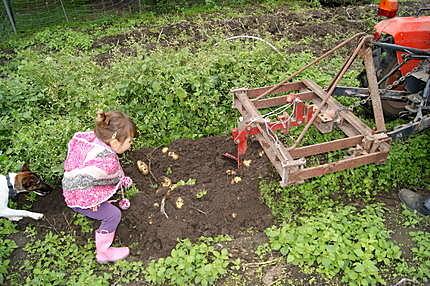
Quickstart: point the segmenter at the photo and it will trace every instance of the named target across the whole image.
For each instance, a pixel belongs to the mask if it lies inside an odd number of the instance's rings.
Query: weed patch
[[[328,208],[312,216],[299,218],[297,222],[285,224],[279,227],[269,228],[266,232],[271,248],[285,256],[288,263],[301,266],[307,271],[316,271],[330,278],[336,275],[342,276],[342,281],[351,285],[374,285],[384,282],[381,276],[381,271],[400,259],[401,253],[400,248],[391,241],[388,231],[384,227],[382,216],[383,212],[382,208],[376,205],[367,207],[360,211],[352,207],[346,207]]]

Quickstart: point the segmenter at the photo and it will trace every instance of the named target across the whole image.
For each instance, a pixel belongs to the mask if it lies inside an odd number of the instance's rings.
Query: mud
[[[179,159],[174,160],[160,149],[147,148],[130,153],[124,169],[126,174],[132,178],[140,192],[131,198],[131,207],[124,211],[117,237],[119,243],[130,245],[132,256],[141,259],[156,258],[168,255],[179,239],[186,238],[195,239],[201,236],[211,236],[223,234],[239,237],[248,230],[261,231],[273,224],[271,213],[261,200],[258,190],[258,182],[260,178],[276,177],[269,162],[265,156],[260,156],[261,148],[257,141],[251,144],[245,159],[252,160],[250,166],[236,169],[233,161],[222,156],[226,152],[234,153],[234,144],[230,138],[223,136],[191,140],[184,139],[173,142],[168,150],[179,155]],[[34,203],[33,210],[42,212],[46,215],[43,220],[36,222],[36,226],[42,234],[50,230],[56,232],[77,232],[83,244],[91,234],[80,233],[79,227],[73,224],[73,212],[65,206],[61,194],[57,192]],[[160,184],[164,176],[170,178],[173,184],[182,181],[195,180],[195,184],[186,185],[170,190]],[[144,175],[139,172],[136,166],[136,160],[142,160],[151,165],[151,174]],[[233,175],[227,175],[226,170],[235,170],[242,180],[238,183],[232,183]],[[179,209],[175,203],[179,197],[183,199],[184,205]],[[165,215],[160,211],[163,198],[165,202]],[[22,228],[30,220],[26,220],[21,224]],[[94,222],[94,227],[98,228],[98,223]]]
[[[287,7],[281,7],[274,11],[267,11],[259,15],[252,15],[228,19],[218,19],[219,15],[201,16],[197,19],[192,18],[176,23],[169,24],[161,27],[141,26],[129,32],[100,38],[94,41],[93,48],[109,47],[108,51],[98,54],[95,59],[100,65],[108,65],[116,57],[131,55],[137,53],[129,47],[131,43],[136,43],[140,46],[150,51],[163,47],[180,48],[185,46],[196,48],[203,42],[213,39],[224,38],[241,35],[247,35],[258,36],[270,41],[286,38],[294,42],[307,38],[311,38],[310,44],[305,47],[295,46],[285,52],[293,52],[305,50],[310,50],[318,54],[332,44],[322,40],[328,37],[345,37],[345,35],[358,32],[369,31],[369,27],[366,18],[375,11],[375,7],[368,5],[353,8],[341,7],[303,12],[292,11]]]

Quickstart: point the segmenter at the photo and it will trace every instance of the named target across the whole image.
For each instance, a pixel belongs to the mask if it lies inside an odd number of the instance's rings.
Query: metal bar
[[[348,121],[348,123],[357,130],[359,134],[368,135],[374,134],[372,129],[371,129],[365,124],[357,117],[351,112],[343,107],[338,101],[333,98],[330,98],[327,103],[330,109],[333,109],[339,112],[339,116]],[[326,97],[325,91],[315,83],[309,80],[303,80],[304,84],[313,91],[314,91],[316,95],[323,99]]]
[[[261,116],[258,112],[258,111],[252,103],[247,96],[245,92],[240,92],[242,93],[236,93],[236,96],[239,100],[249,115],[253,118],[257,118]],[[278,160],[280,160],[281,164],[287,160],[293,160],[293,159],[284,146],[284,149],[281,143],[279,148],[278,151],[279,154],[277,154]],[[260,129],[260,131],[266,141],[267,140],[270,144],[271,140],[269,134],[267,134],[266,130],[261,127],[260,124],[256,123],[255,122],[256,126]],[[276,148],[271,148],[273,149],[276,150]]]
[[[374,45],[391,50],[404,52],[412,54],[422,55],[426,56],[430,56],[430,52],[423,50],[415,48],[408,47],[394,44],[379,42],[373,42],[373,46]]]
[[[377,152],[375,153],[367,154],[351,158],[340,160],[336,162],[326,164],[315,167],[308,168],[300,170],[298,172],[290,174],[288,183],[291,184],[302,181],[306,179],[314,177],[347,169],[357,167],[371,163],[375,163],[384,162],[388,156],[388,152]]]
[[[257,109],[259,109],[271,107],[285,104],[289,104],[291,103],[297,98],[303,101],[310,100],[314,99],[316,97],[314,93],[315,92],[309,91],[308,92],[304,92],[295,94],[290,94],[283,96],[269,98],[265,99],[255,100],[256,99],[252,100],[251,101]]]
[[[357,97],[363,99],[363,98],[367,98],[369,96],[369,92],[368,88],[349,87],[341,86],[336,86],[336,87],[332,95],[335,96],[340,96]],[[407,100],[407,92],[404,91],[392,90],[379,89],[379,91],[381,99],[386,99],[390,100],[403,101]]]
[[[301,68],[297,71],[295,72],[283,81],[280,83],[274,86],[270,89],[259,96],[256,98],[258,99],[270,93],[281,85],[286,83],[296,76],[298,75],[311,66],[319,62],[336,51],[337,50],[344,46],[356,38],[365,35],[365,33],[357,33],[357,34],[350,38],[342,42],[336,46],[332,49],[322,55],[321,56],[310,63]]]
[[[309,122],[308,122],[295,142],[292,146],[291,148],[296,148],[301,141],[311,125],[315,120],[318,116],[323,106],[324,106],[331,96],[337,84],[346,72],[355,59],[364,43],[370,38],[368,37],[363,37],[360,41],[357,47],[345,63],[343,67],[336,77],[333,80],[328,91],[323,99],[322,103],[319,105],[313,116]]]
[[[361,143],[364,137],[363,135],[358,135],[352,137],[335,140],[328,142],[302,147],[290,150],[291,155],[294,159],[314,155],[325,153],[329,152],[343,149],[354,146]]]
[[[362,50],[365,68],[368,80],[368,84],[372,105],[376,127],[377,132],[381,132],[386,131],[385,124],[380,96],[374,63],[371,47],[367,47]]]
[[[249,98],[253,98],[258,97],[262,94],[271,89],[275,87],[271,92],[266,94],[273,94],[282,92],[286,92],[294,90],[300,90],[304,88],[305,88],[302,82],[294,82],[292,83],[287,83],[279,85],[273,85],[264,87],[248,89],[244,89],[242,88],[238,89],[234,89],[230,92],[236,93],[236,92],[245,90],[246,91]]]

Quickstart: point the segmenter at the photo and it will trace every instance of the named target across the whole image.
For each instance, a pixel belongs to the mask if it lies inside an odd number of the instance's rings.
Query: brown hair
[[[111,141],[109,140],[116,138],[119,142],[123,142],[129,137],[134,138],[137,134],[137,130],[136,126],[133,122],[128,116],[123,113],[118,111],[106,112],[99,111],[95,120],[96,126],[94,130],[97,137],[107,144]]]

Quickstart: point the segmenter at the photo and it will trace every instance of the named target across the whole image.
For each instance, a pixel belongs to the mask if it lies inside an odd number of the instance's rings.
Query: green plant
[[[73,214],[72,223],[75,225],[80,227],[82,233],[91,233],[93,230],[92,224],[90,220],[86,217],[78,213],[75,213]]]
[[[401,212],[403,220],[403,223],[402,223],[404,227],[412,227],[417,226],[425,222],[427,222],[430,220],[429,219],[408,208],[404,205],[402,205],[402,212]]]
[[[130,199],[137,195],[139,193],[139,189],[133,184],[130,188],[126,189],[124,193],[125,193],[126,198]]]
[[[27,244],[24,248],[28,257],[23,263],[21,269],[27,276],[25,279],[25,285],[73,285],[87,283],[94,285],[108,285],[107,280],[108,276],[98,277],[94,272],[97,264],[94,258],[93,250],[94,246],[91,242],[83,246],[77,245],[73,236],[63,234],[59,235],[48,232],[45,236],[43,240],[37,240]]]
[[[36,230],[35,226],[31,225],[28,225],[24,231],[25,234],[28,238],[33,239],[35,238],[37,234],[37,230]]]
[[[411,249],[413,254],[413,260],[417,266],[409,267],[405,273],[407,273],[422,282],[427,283],[430,279],[430,233],[421,231],[411,232],[409,234],[414,242],[415,242],[415,246]]]
[[[145,277],[147,281],[158,285],[166,283],[172,285],[211,285],[220,277],[227,272],[229,261],[229,255],[227,249],[222,249],[219,251],[213,246],[205,242],[200,242],[196,244],[192,244],[190,240],[186,239],[178,243],[167,258],[161,258],[156,261],[151,261],[145,271],[146,273]]]
[[[265,243],[260,245],[259,245],[255,251],[255,253],[259,258],[261,260],[265,258],[268,254],[272,252],[272,249],[269,243]]]
[[[186,186],[192,186],[196,184],[196,179],[189,178],[187,181],[181,180],[170,186],[170,189],[173,190],[179,187]]]
[[[200,190],[196,193],[196,197],[197,199],[201,199],[205,196],[207,195],[207,190],[203,189],[201,190]]]
[[[10,262],[9,258],[12,253],[17,247],[16,243],[12,240],[7,238],[10,234],[16,233],[17,231],[14,224],[8,220],[0,217],[0,284],[5,283],[6,277],[8,273]]]
[[[390,241],[389,232],[385,230],[382,217],[383,211],[381,207],[375,205],[366,207],[359,211],[352,207],[346,207],[328,208],[312,216],[298,218],[298,223],[291,223],[285,224],[280,227],[273,227],[266,230],[270,245],[273,250],[278,251],[286,258],[287,263],[298,265],[306,269],[312,269],[330,278],[336,275],[342,275],[342,281],[351,285],[374,285],[384,282],[381,276],[381,270],[388,267],[392,262],[400,259],[401,253],[400,248]]]

